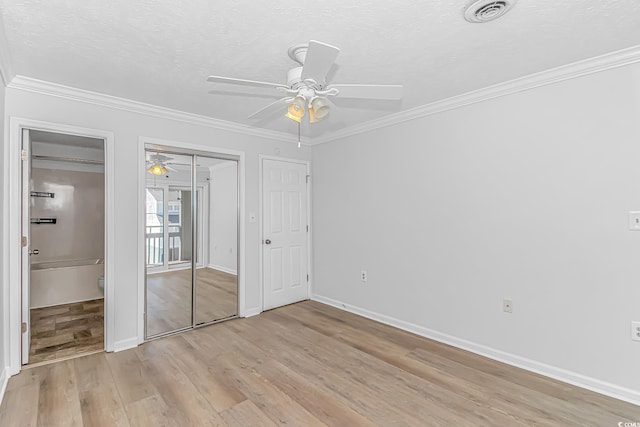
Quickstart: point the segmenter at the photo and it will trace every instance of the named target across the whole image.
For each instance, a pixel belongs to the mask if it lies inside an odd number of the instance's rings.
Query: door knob
[[[28,250],[29,255],[37,255],[39,254],[39,250],[38,249]]]
[[[267,239],[263,242],[267,245],[270,245],[271,244],[271,240]]]

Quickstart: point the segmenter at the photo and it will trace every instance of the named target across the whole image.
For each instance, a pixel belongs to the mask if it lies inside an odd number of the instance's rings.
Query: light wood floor
[[[192,324],[191,310],[192,302],[191,269],[185,269],[151,274],[147,274],[147,336],[152,336],[186,327]],[[205,323],[229,317],[237,314],[237,276],[209,268],[197,269],[196,296],[196,323]]]
[[[26,370],[10,379],[4,401],[0,407],[0,425],[5,426],[216,426],[423,426],[618,426],[619,422],[640,421],[640,407],[622,402],[429,340],[314,302],[308,301],[267,312],[251,318],[233,320],[146,343],[136,349],[115,353],[102,353]]]
[[[104,299],[94,300],[40,308],[30,310],[31,324],[31,334],[29,364],[38,363],[63,358],[75,355],[104,349]]]

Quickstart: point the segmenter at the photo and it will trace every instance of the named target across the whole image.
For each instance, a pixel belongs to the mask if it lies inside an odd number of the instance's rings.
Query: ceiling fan
[[[248,116],[251,119],[259,118],[279,109],[286,111],[284,115],[300,124],[308,111],[309,122],[314,123],[326,118],[333,106],[330,97],[343,98],[392,100],[400,100],[402,96],[403,85],[340,84],[330,84],[328,76],[340,51],[338,48],[322,42],[312,40],[307,44],[292,46],[288,51],[288,56],[300,65],[287,71],[287,84],[274,83],[210,75],[206,81],[217,83],[223,83],[266,88],[272,88],[282,92],[285,96]]]
[[[147,171],[152,174],[157,176],[166,174],[168,170],[175,171],[177,169],[172,168],[168,162],[173,159],[171,157],[163,155],[159,153],[151,154],[146,161]]]
[[[155,153],[149,153],[146,162],[147,171],[154,175],[165,175],[167,171],[178,172],[179,169],[186,170],[185,167],[192,167],[192,163],[176,162],[174,158],[157,152]],[[196,164],[197,169],[202,165]],[[179,167],[177,169],[173,166]]]

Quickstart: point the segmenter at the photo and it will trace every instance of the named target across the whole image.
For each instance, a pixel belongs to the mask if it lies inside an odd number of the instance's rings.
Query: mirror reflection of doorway
[[[236,317],[238,312],[238,160],[234,157],[185,151],[156,146],[146,146],[146,184],[145,241],[146,283],[145,338],[152,338]]]

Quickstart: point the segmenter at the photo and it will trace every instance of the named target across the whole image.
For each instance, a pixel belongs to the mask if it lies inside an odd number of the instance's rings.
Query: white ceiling
[[[296,65],[287,56],[288,47],[315,39],[341,48],[333,83],[404,84],[406,94],[401,102],[344,101],[328,120],[303,128],[303,136],[319,136],[391,114],[523,76],[640,44],[640,0],[520,0],[506,16],[487,24],[470,24],[461,17],[468,0],[350,0],[326,0],[319,2],[260,2],[253,0],[226,2],[206,0],[177,1],[171,0],[47,0],[33,1],[0,0],[0,6],[12,67],[16,74],[220,119],[293,134],[298,131],[295,123],[279,115],[261,123],[246,119],[249,114],[280,97],[275,90],[206,83],[209,74],[273,82],[286,83],[286,71]]]

